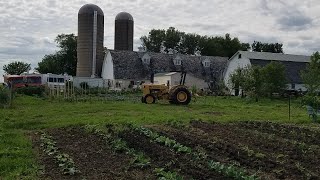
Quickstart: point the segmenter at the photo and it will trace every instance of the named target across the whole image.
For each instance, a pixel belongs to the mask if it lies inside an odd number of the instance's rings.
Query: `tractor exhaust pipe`
[[[154,73],[151,73],[150,79],[151,83],[154,83]]]

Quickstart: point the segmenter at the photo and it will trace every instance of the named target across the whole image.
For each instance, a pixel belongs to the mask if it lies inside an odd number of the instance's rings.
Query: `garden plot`
[[[74,175],[66,174],[62,171],[54,157],[46,154],[40,146],[41,141],[39,136],[34,136],[34,143],[39,153],[39,163],[44,166],[42,177],[40,178],[59,179],[131,179],[143,179],[148,178],[152,179],[153,175],[150,169],[134,168],[130,167],[131,163],[132,157],[124,153],[115,153],[106,143],[104,139],[95,134],[86,132],[84,128],[76,127],[71,128],[53,129],[46,132],[55,141],[57,149],[61,152],[69,155],[74,160],[74,165],[79,172],[75,173]]]
[[[234,164],[247,169],[247,171],[252,173],[256,171],[257,175],[264,179],[310,179],[319,177],[320,170],[318,164],[320,155],[318,146],[314,145],[306,144],[292,138],[285,139],[274,134],[253,130],[251,130],[250,125],[254,125],[256,123],[247,123],[243,129],[245,123],[235,124],[223,124],[215,123],[211,124],[197,121],[194,121],[187,127],[176,128],[168,126],[152,126],[153,129],[180,142],[185,142],[185,144],[191,147],[201,147],[211,159],[228,164]],[[294,128],[291,126],[280,125],[284,128]],[[310,131],[307,129],[299,128],[303,131]],[[315,136],[316,132],[315,132],[309,136]],[[273,126],[281,126],[278,124],[273,124]]]
[[[246,122],[223,124],[194,121],[187,125],[174,124],[170,125],[154,125],[142,127],[131,126],[119,127],[109,125],[99,130],[93,126],[52,129],[45,132],[45,136],[39,134],[34,136],[34,144],[39,153],[39,161],[44,166],[43,177],[53,179],[156,179],[160,178],[167,179],[243,179],[247,180],[254,179],[318,179],[320,175],[319,163],[320,151],[317,143],[318,131],[299,127],[272,123]],[[73,162],[63,165],[57,156],[61,154],[66,162]],[[48,152],[55,152],[56,156],[50,156]]]

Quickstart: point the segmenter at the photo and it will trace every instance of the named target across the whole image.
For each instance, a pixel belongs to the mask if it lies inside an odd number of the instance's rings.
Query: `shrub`
[[[30,96],[36,95],[41,96],[43,96],[45,92],[45,90],[44,86],[27,86],[29,87],[24,87],[16,89],[16,91],[18,94],[22,94]]]
[[[4,88],[0,88],[0,106],[4,107],[5,106],[9,105],[10,101],[10,92],[9,90]]]

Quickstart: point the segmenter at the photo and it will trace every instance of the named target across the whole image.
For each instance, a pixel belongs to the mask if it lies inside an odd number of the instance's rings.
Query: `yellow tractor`
[[[153,84],[145,84],[144,83],[142,91],[143,90],[142,102],[147,104],[151,104],[156,102],[156,100],[161,100],[159,99],[167,100],[172,104],[182,105],[186,105],[190,103],[191,99],[191,94],[187,87],[183,84],[185,84],[186,73],[182,71],[181,76],[180,84],[176,85],[170,88],[169,85],[163,85],[165,84],[159,85]],[[150,81],[153,82],[153,79]]]

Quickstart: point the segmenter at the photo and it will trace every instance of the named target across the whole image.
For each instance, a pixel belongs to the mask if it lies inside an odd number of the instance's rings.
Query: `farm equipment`
[[[182,105],[186,105],[190,103],[191,99],[191,94],[187,87],[183,84],[185,84],[186,74],[187,73],[183,72],[181,74],[180,84],[174,86],[170,88],[169,85],[161,84],[144,84],[143,87],[143,91],[142,102],[148,104],[156,103],[154,102],[157,100],[161,100],[159,99],[167,100],[172,104]]]

